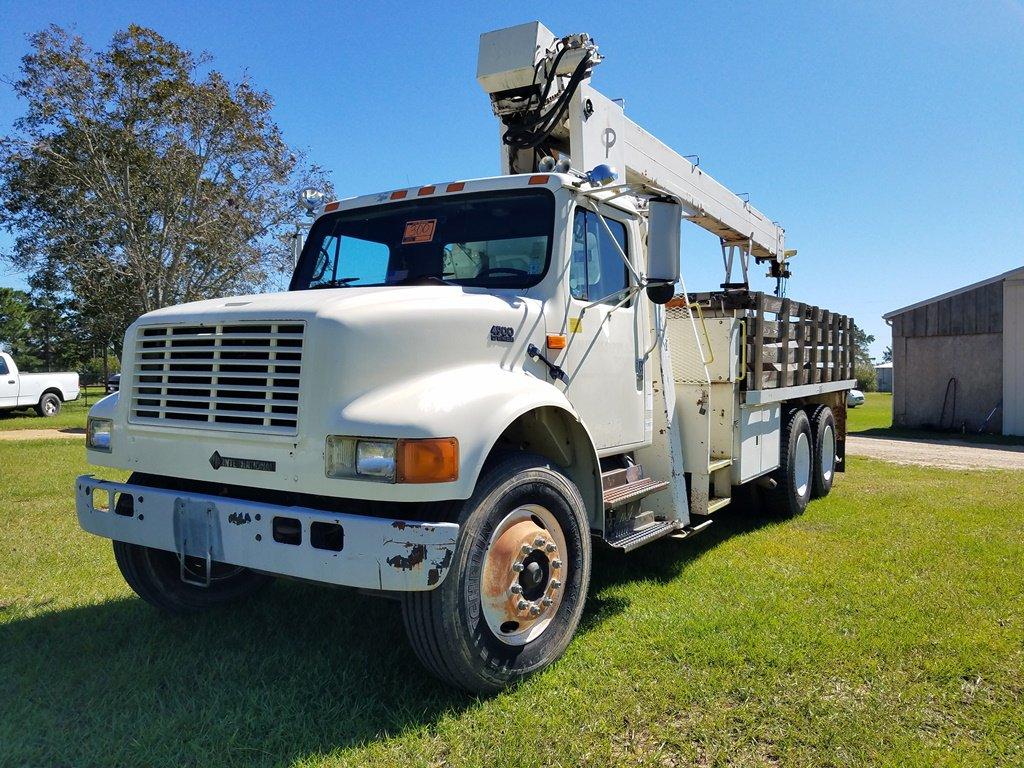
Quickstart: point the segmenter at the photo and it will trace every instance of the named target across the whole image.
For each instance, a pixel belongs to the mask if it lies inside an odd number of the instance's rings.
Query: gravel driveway
[[[65,429],[18,429],[14,430],[0,431],[0,441],[17,441],[47,439],[80,438],[85,436],[85,430],[78,428],[67,428]]]
[[[997,469],[1024,470],[1024,446],[981,445],[953,439],[901,439],[848,435],[845,449],[848,455],[868,457],[903,464],[912,464],[957,469]]]

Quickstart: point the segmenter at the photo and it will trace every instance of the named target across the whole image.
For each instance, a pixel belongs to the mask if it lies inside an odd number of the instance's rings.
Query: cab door
[[[569,377],[566,394],[590,432],[598,450],[604,452],[643,443],[645,435],[645,400],[643,375],[637,375],[637,361],[642,357],[645,337],[640,294],[626,299],[625,289],[635,284],[619,249],[635,264],[636,245],[633,239],[638,229],[627,214],[610,208],[600,209],[600,213],[577,206],[572,219],[569,294],[564,332],[568,338],[562,366]]]
[[[12,407],[17,405],[19,388],[17,370],[13,365],[13,361],[9,364],[6,355],[0,355],[0,408],[5,407]]]

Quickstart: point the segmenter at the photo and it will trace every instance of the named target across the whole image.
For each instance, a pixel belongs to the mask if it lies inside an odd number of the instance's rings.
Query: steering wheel
[[[505,267],[495,267],[481,270],[476,276],[477,278],[502,273],[518,277],[528,277],[531,273],[525,270]]]

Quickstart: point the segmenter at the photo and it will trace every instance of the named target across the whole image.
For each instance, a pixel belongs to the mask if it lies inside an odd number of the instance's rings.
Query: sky
[[[557,35],[588,31],[605,57],[591,82],[608,97],[625,99],[626,114],[681,154],[699,154],[702,168],[786,228],[788,247],[798,249],[788,296],[850,315],[877,339],[871,351],[879,356],[892,338],[881,314],[1024,264],[1024,1],[980,0],[973,2],[742,3],[644,2],[400,2],[318,3],[0,2],[0,132],[7,133],[24,108],[9,87],[28,48],[26,36],[53,22],[74,28],[94,49],[106,46],[115,31],[133,23],[151,27],[185,48],[212,53],[215,67],[232,79],[248,77],[275,97],[274,113],[286,141],[329,170],[339,196],[498,174],[500,169],[497,127],[486,96],[475,81],[478,34],[538,18]],[[722,280],[719,240],[696,227],[683,227],[683,273],[689,290],[713,290]],[[24,286],[22,277],[0,263],[0,285]],[[755,269],[754,287],[770,290],[774,284]],[[9,250],[11,239],[0,233],[0,250]]]

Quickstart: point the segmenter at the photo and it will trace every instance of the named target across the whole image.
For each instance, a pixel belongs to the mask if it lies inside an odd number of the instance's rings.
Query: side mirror
[[[653,303],[660,304],[666,303],[674,296],[675,284],[680,278],[680,233],[682,206],[673,198],[656,198],[649,201],[648,234],[648,264],[647,277],[650,283],[647,288],[648,297]]]

